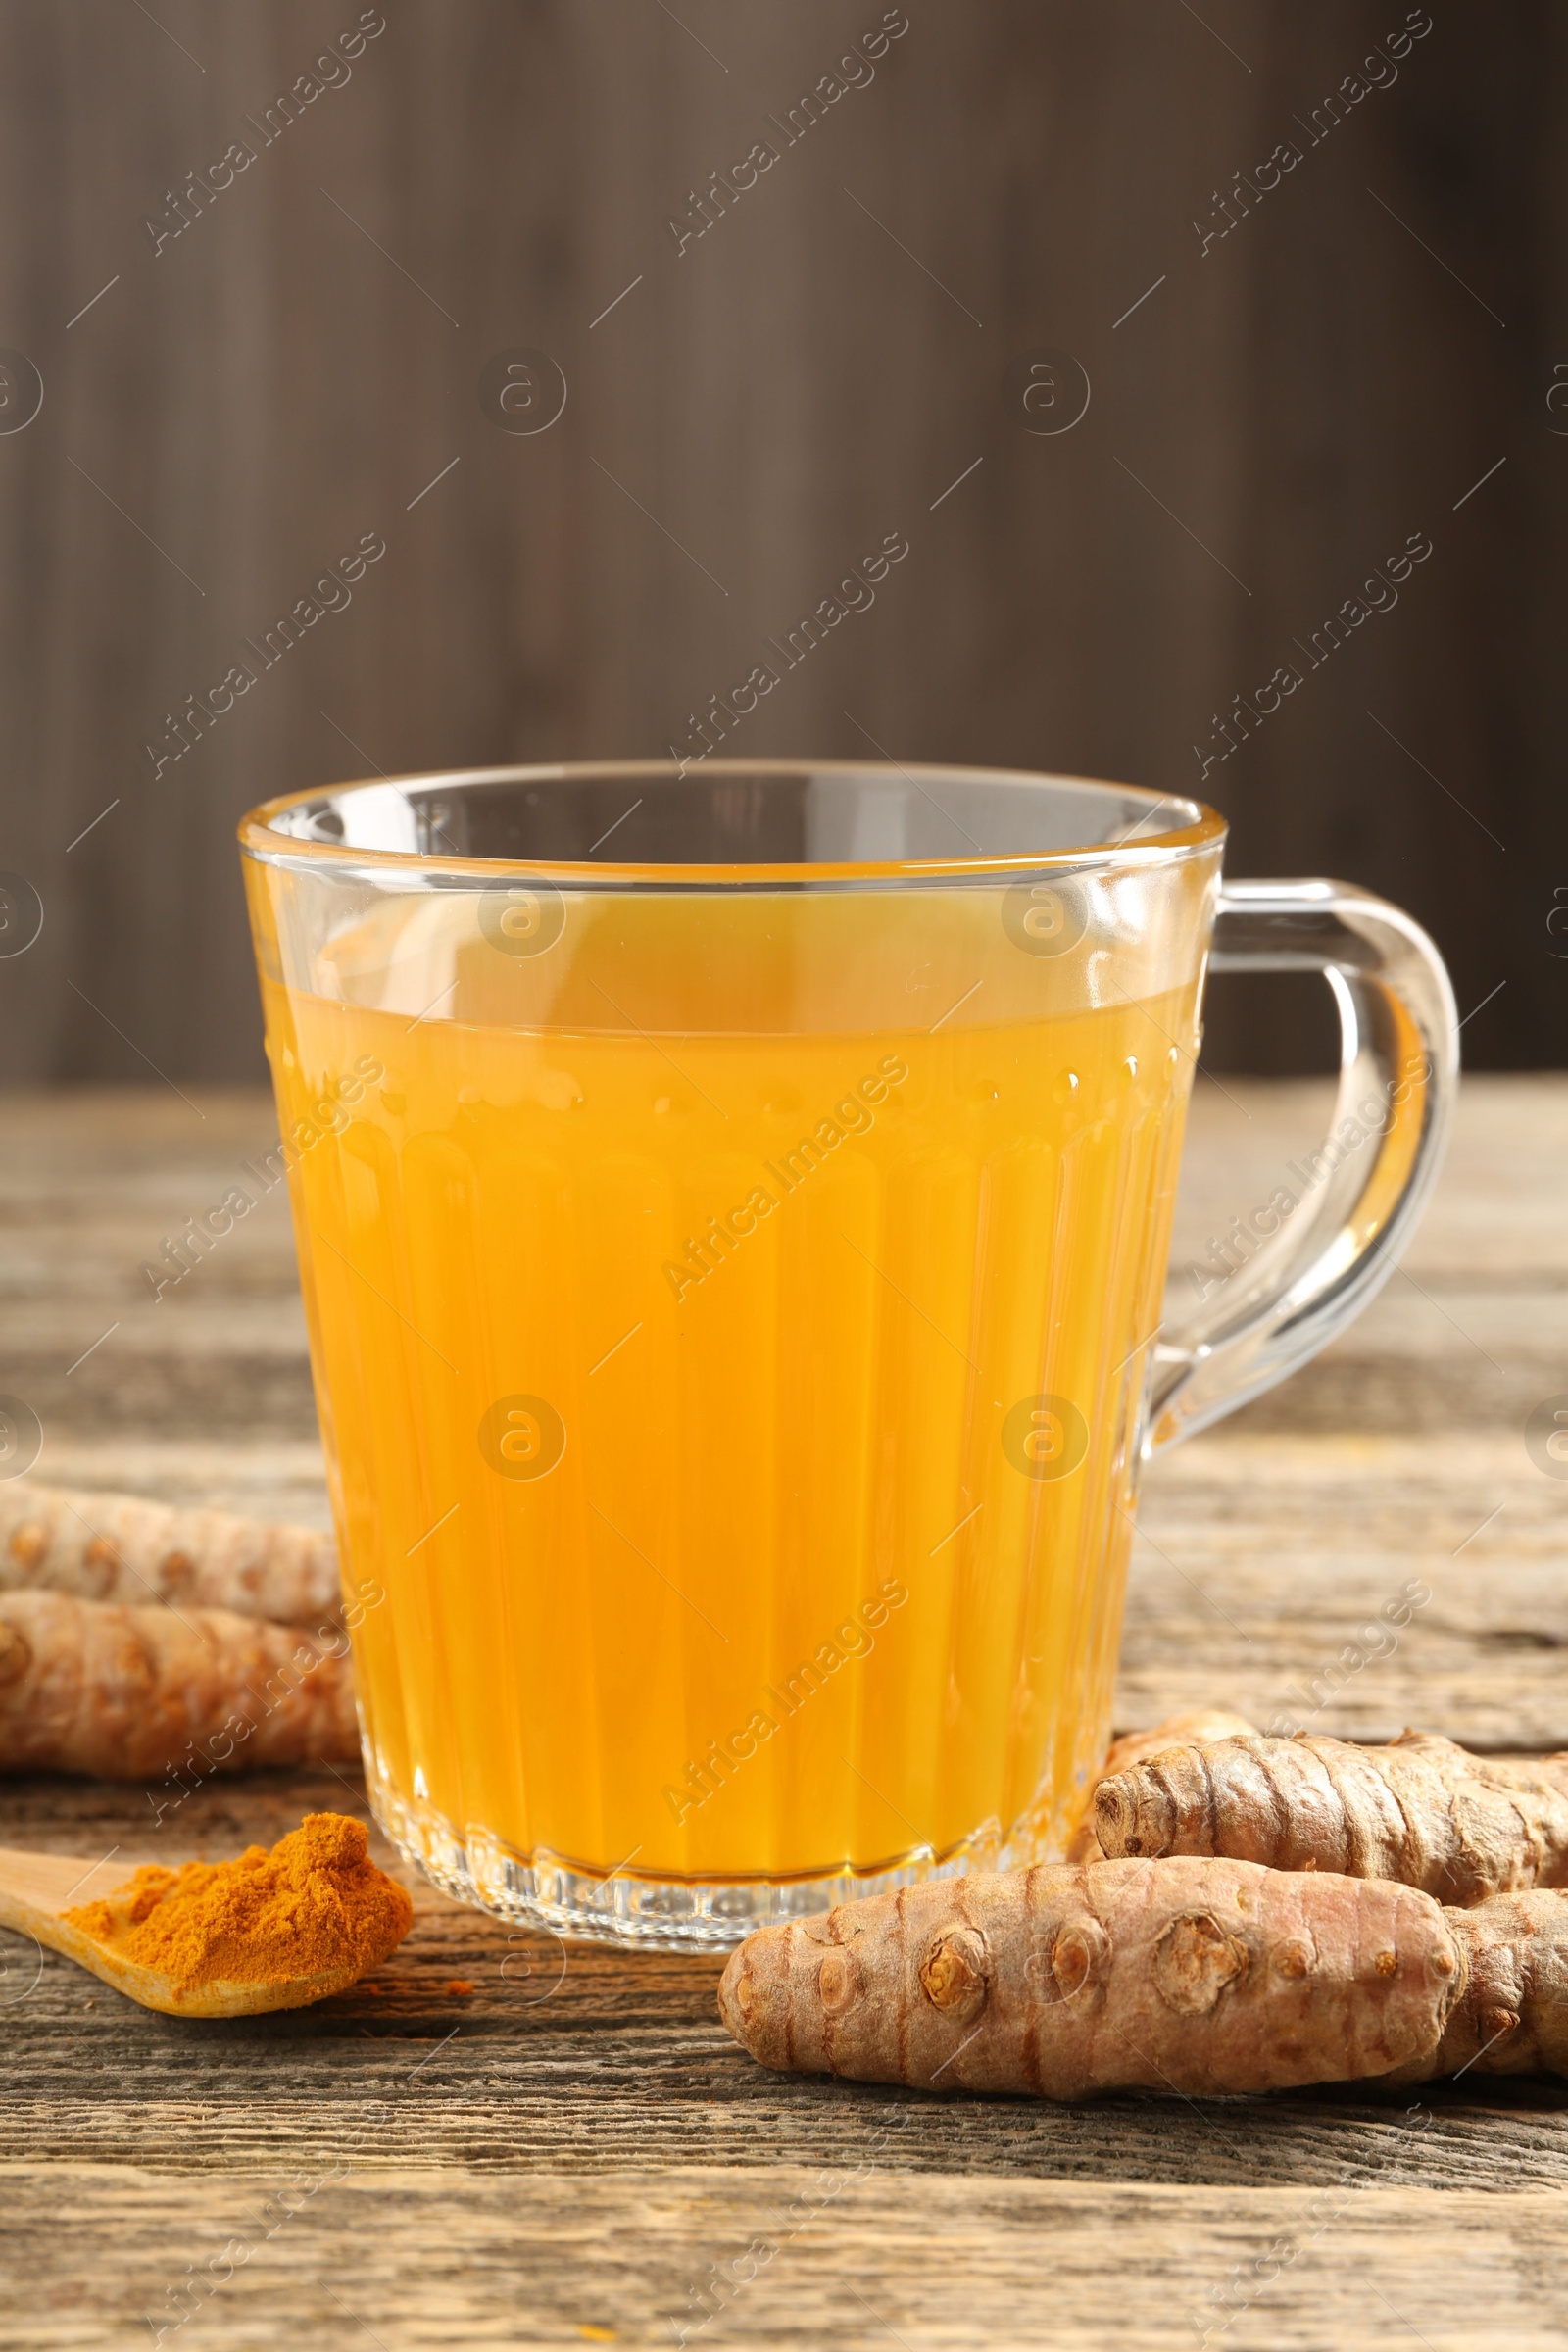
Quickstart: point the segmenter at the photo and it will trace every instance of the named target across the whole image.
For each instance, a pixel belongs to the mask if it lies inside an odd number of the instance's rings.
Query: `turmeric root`
[[[198,1770],[225,1770],[357,1756],[359,1750],[347,1636],[331,1624],[315,1633],[220,1610],[121,1606],[37,1592],[0,1593],[0,1769],[64,1771],[124,1780],[155,1779],[185,1763],[192,1746],[202,1754]]]
[[[333,1540],[306,1528],[259,1522],[219,1511],[186,1511],[137,1497],[26,1484],[0,1490],[0,1591],[40,1588],[88,1599],[217,1607],[292,1624],[309,1622],[338,1605],[339,1590]]]
[[[1568,1895],[1554,1889],[1494,1895],[1469,1909],[1448,1908],[1444,1913],[1464,1960],[1465,1981],[1436,2051],[1397,2070],[1397,2081],[1420,2081],[1470,2070],[1482,2074],[1568,2074]]]
[[[1102,1780],[1093,1800],[1099,1845],[1107,1856],[1223,1855],[1295,1871],[1315,1869],[1407,1884],[1449,1903],[1468,1905],[1503,1891],[1568,1886],[1568,1754],[1537,1758],[1483,1758],[1441,1737],[1407,1731],[1392,1745],[1368,1748],[1327,1738],[1229,1738],[1211,1745],[1181,1745]]]
[[[1121,2088],[1246,2092],[1380,2076],[1439,2059],[1466,1984],[1466,1952],[1453,1915],[1412,1888],[1329,1875],[1286,1875],[1240,1860],[1183,1858],[1158,1862],[1105,1861],[923,1884],[756,1932],[729,1959],[718,1990],[721,2020],[755,2059],[775,2068],[931,2087],[1075,2099]],[[1568,1949],[1568,1900],[1560,1933]]]
[[[1103,1779],[1126,1771],[1168,1748],[1180,1745],[1202,1746],[1236,1736],[1254,1736],[1256,1727],[1243,1717],[1220,1708],[1174,1715],[1144,1731],[1126,1734],[1112,1742],[1099,1776],[1087,1793],[1085,1815],[1067,1842],[1066,1860],[1077,1863],[1099,1860],[1102,1853],[1095,1831],[1094,1792]]]

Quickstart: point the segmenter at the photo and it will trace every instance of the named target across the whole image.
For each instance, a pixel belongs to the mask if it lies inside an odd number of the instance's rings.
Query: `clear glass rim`
[[[243,854],[263,863],[336,867],[362,873],[458,876],[492,885],[506,875],[528,875],[577,889],[682,887],[732,890],[761,885],[876,887],[899,883],[1086,868],[1096,870],[1175,863],[1218,847],[1228,830],[1224,817],[1193,796],[1055,771],[801,757],[704,761],[704,778],[747,781],[799,776],[812,769],[851,778],[903,778],[923,791],[929,782],[971,782],[1014,787],[1068,786],[1078,791],[1148,802],[1150,813],[1164,808],[1197,813],[1187,821],[1132,839],[1091,841],[1051,851],[856,862],[656,862],[563,860],[425,854],[309,839],[279,830],[275,820],[291,809],[362,791],[397,789],[425,793],[498,783],[554,784],[623,779],[628,782],[683,780],[684,772],[673,760],[581,760],[378,775],[307,788],[261,803],[242,817],[236,832]]]

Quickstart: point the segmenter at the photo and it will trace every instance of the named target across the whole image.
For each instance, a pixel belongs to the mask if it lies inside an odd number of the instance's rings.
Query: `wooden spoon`
[[[152,2009],[183,2017],[234,2017],[310,2004],[346,1988],[368,1970],[354,1964],[278,1981],[216,1981],[182,1988],[167,1973],[127,1959],[117,1948],[114,1938],[102,1939],[66,1921],[65,1912],[123,1892],[133,1865],[110,1859],[83,1871],[78,1858],[0,1848],[0,1925],[33,1937],[88,1969],[116,1990]]]

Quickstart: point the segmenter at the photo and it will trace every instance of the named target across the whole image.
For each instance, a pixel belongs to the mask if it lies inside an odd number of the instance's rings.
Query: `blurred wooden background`
[[[231,827],[260,797],[375,768],[661,752],[887,531],[908,536],[910,557],[742,727],[734,749],[1044,764],[1192,791],[1218,713],[1296,660],[1305,682],[1202,786],[1235,822],[1234,871],[1330,870],[1396,896],[1432,926],[1453,965],[1470,1059],[1502,1067],[1560,1062],[1568,897],[1561,765],[1568,437],[1566,273],[1568,22],[1544,0],[1491,12],[1446,7],[1330,130],[1322,105],[1407,18],[1400,2],[1287,9],[1267,0],[907,0],[907,27],[792,146],[770,125],[884,21],[879,0],[384,0],[377,30],[268,140],[265,112],[362,20],[347,0],[0,0],[0,343],[42,374],[42,410],[0,439],[0,868],[33,885],[46,915],[36,944],[0,963],[0,1077],[222,1080],[260,1074],[259,1028]],[[145,750],[367,532],[386,555],[175,763]],[[1327,1053],[1316,996],[1285,983],[1212,998],[1209,1054],[1220,1068],[1291,1069]],[[549,431],[505,432],[479,404],[485,363],[520,346],[549,353],[569,392]],[[1311,671],[1297,648],[1415,532],[1433,547],[1388,610]],[[1043,345],[1070,352],[1093,387],[1082,420],[1056,435],[1022,429],[1023,356]],[[680,253],[665,220],[765,137],[780,160]],[[155,249],[154,222],[238,140],[256,159]],[[1271,193],[1218,200],[1289,139],[1302,158]],[[10,361],[0,429],[24,416],[30,376]]]

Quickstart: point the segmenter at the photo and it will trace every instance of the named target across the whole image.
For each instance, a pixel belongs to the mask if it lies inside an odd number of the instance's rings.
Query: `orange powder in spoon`
[[[233,1862],[141,1866],[123,1887],[65,1915],[70,1923],[113,1944],[123,1957],[169,1975],[180,1990],[217,1982],[282,1982],[348,1968],[360,1975],[378,1965],[408,1933],[414,1911],[408,1892],[368,1859],[366,1826],[348,1816],[313,1814],[270,1850],[254,1844]]]

